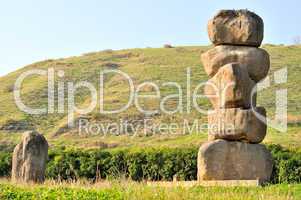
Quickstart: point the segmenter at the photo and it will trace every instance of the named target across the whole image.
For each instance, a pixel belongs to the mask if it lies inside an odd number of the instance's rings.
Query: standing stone
[[[209,21],[208,26],[208,31],[209,37],[213,44],[218,45],[226,44],[227,45],[239,45],[252,46],[259,47],[262,42],[264,33],[263,29],[264,25],[263,20],[259,16],[254,13],[247,10],[220,10],[214,17],[214,18]]]
[[[221,67],[227,64],[236,62],[242,64],[246,67],[250,77],[253,80],[257,83],[258,82],[267,76],[270,66],[270,60],[269,55],[264,49],[260,49],[255,47],[240,46],[226,45],[220,45],[202,54],[201,57],[204,68],[207,74],[212,77],[216,74]]]
[[[233,142],[222,140],[216,140],[202,145],[199,150],[198,157],[198,180],[255,180],[268,181],[271,177],[273,165],[273,160],[270,152],[266,149],[264,145],[258,144],[251,144],[240,142]]]
[[[22,182],[29,182],[40,183],[44,182],[45,178],[46,163],[48,158],[48,144],[44,136],[34,131],[24,132],[21,143],[16,146],[13,153],[12,164],[12,180],[15,182],[21,181]]]

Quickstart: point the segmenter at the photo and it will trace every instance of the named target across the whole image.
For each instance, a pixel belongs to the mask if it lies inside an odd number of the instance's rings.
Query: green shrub
[[[0,151],[0,177],[10,176],[8,175],[10,175],[11,167],[11,154],[6,152],[2,152],[2,154]]]
[[[272,154],[274,159],[274,166],[271,183],[300,183],[301,181],[301,152],[291,151],[284,149],[279,145],[269,145],[268,147]]]
[[[136,181],[146,180],[150,180],[154,181],[163,180],[171,181],[175,175],[181,180],[195,180],[197,177],[197,148],[187,148],[185,149],[143,149],[132,151],[121,150],[117,151],[89,150],[75,150],[57,149],[49,151],[49,160],[47,166],[46,174],[47,178],[64,180],[86,178],[94,181],[100,178],[105,179],[129,178]],[[284,149],[279,145],[269,145],[268,148],[271,152],[275,162],[272,176],[271,183],[301,183],[301,153]],[[0,176],[9,176],[11,168],[11,153],[4,152],[0,152]]]

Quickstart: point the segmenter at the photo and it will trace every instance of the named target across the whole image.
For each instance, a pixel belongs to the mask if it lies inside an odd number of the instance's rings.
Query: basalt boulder
[[[231,142],[223,140],[217,140],[205,143],[200,147],[198,155],[198,181],[205,180],[255,180],[268,181],[271,177],[273,166],[273,160],[271,155],[264,145],[258,144],[250,144],[242,142]]]
[[[201,55],[201,59],[205,70],[208,75],[212,77],[216,74],[221,67],[227,64],[235,62],[242,64],[246,67],[249,74],[250,78],[256,82],[258,82],[267,76],[268,72],[270,68],[270,58],[268,53],[263,49],[258,48],[254,47],[239,46],[225,45],[221,45],[214,48],[206,52]]]
[[[224,45],[222,44],[231,45],[237,45],[252,46],[259,47],[262,42],[264,34],[264,25],[263,21],[259,16],[254,13],[247,10],[221,10],[209,21],[208,26],[208,31],[209,37],[213,44],[218,45]]]
[[[267,126],[266,125],[266,110],[262,107],[258,107],[253,109],[245,109],[237,108],[221,109],[215,110],[213,113],[208,115],[208,139],[211,141],[218,139],[223,139],[233,141],[243,141],[251,143],[261,143],[266,135]]]
[[[216,74],[207,82],[204,88],[204,94],[208,97],[212,104],[214,109],[225,108],[247,108],[247,109],[251,107],[251,105],[256,106],[256,84],[249,76],[245,66],[243,64],[235,63],[230,63],[220,68]]]

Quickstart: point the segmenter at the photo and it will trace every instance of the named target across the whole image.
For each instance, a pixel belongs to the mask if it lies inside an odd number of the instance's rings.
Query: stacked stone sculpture
[[[213,112],[208,115],[208,125],[209,129],[208,134],[209,141],[200,147],[198,155],[198,180],[255,180],[268,181],[271,175],[273,166],[273,161],[270,152],[266,149],[264,145],[260,144],[266,135],[266,110],[262,107],[256,107],[256,84],[267,76],[270,65],[270,61],[269,54],[264,50],[259,48],[263,39],[264,24],[262,19],[254,13],[247,10],[220,10],[208,24],[208,32],[210,39],[215,46],[214,48],[202,54],[201,58],[206,72],[211,78],[205,86],[205,95],[208,97],[214,108]]]
[[[22,141],[15,148],[13,153],[12,164],[12,181],[17,182],[36,183],[40,183],[44,182],[45,178],[46,163],[48,158],[48,143],[43,135],[40,134],[35,131],[28,131],[23,134]]]

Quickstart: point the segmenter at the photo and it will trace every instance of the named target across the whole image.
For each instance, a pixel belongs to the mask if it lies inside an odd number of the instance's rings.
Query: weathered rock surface
[[[209,21],[208,26],[208,31],[209,37],[213,44],[217,45],[226,44],[253,46],[257,47],[261,45],[263,39],[264,31],[264,25],[263,21],[259,16],[254,13],[247,10],[221,10]]]
[[[254,180],[259,179],[263,181],[268,181],[271,176],[273,165],[273,161],[270,152],[266,149],[264,145],[258,144],[251,144],[240,142],[231,142],[223,140],[215,140],[215,141],[206,143],[201,146],[199,150],[198,157],[198,180]]]
[[[24,132],[21,143],[16,146],[13,153],[12,164],[12,180],[15,181],[40,183],[44,181],[45,177],[46,162],[48,158],[48,144],[44,136],[34,131]]]
[[[267,130],[266,121],[266,110],[262,107],[258,107],[253,110],[251,109],[232,108],[215,110],[215,113],[208,115],[208,126],[209,124],[208,133],[208,139],[211,141],[218,139],[221,139],[237,141],[245,141],[251,143],[259,143],[263,140],[266,135],[266,128]],[[255,115],[255,111],[261,117],[259,118]]]
[[[252,90],[256,85],[254,81],[250,79],[247,71],[245,66],[238,63],[230,63],[220,68],[218,72],[208,81],[204,88],[204,93],[210,100],[213,105],[214,109],[223,108],[240,108],[238,107],[246,108],[250,108],[251,102],[254,107],[256,104],[256,93],[252,96]]]
[[[258,82],[267,76],[270,66],[270,59],[269,55],[265,50],[254,47],[238,46],[225,45],[221,45],[214,48],[206,52],[201,55],[201,59],[205,70],[208,75],[212,77],[218,72],[219,68],[227,64],[235,62],[242,64],[246,67],[249,74],[250,78],[256,82]]]

